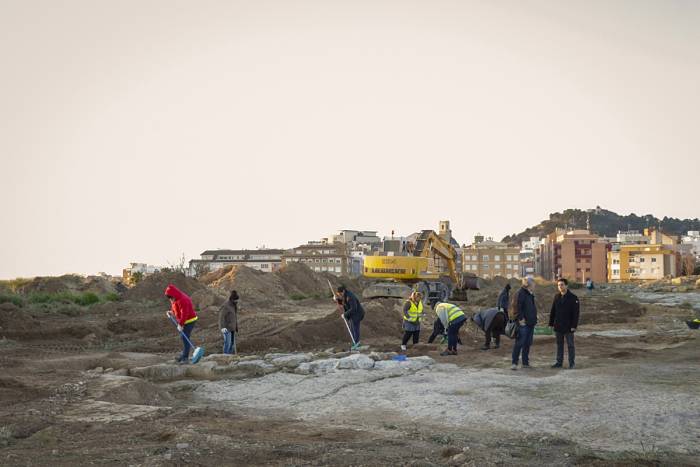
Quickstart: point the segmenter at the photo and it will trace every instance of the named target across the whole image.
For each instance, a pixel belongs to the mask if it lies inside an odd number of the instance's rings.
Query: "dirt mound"
[[[199,278],[199,282],[205,285],[210,286],[215,282],[219,280],[230,272],[234,267],[232,264],[231,266],[227,266],[207,273],[203,275]]]
[[[124,293],[124,300],[140,301],[153,300],[166,302],[164,291],[168,284],[173,284],[179,289],[191,297],[196,292],[206,288],[196,280],[192,278],[188,278],[184,274],[176,272],[160,272],[148,276],[144,278],[136,285]]]
[[[70,292],[75,293],[92,292],[101,295],[117,292],[116,285],[106,278],[95,276],[91,276],[85,277],[73,274],[52,277],[36,277],[24,282],[17,286],[16,292],[21,294],[44,293],[53,293]]]
[[[334,311],[321,318],[297,322],[267,334],[259,335],[247,341],[245,345],[247,351],[264,350],[275,348],[290,350],[306,349],[334,345],[349,345],[350,341],[348,332],[338,312]],[[402,336],[401,323],[401,301],[391,299],[374,300],[364,304],[365,312],[365,317],[361,325],[361,340],[392,337],[398,340]]]
[[[210,283],[210,287],[228,295],[232,289],[237,291],[242,301],[259,305],[281,301],[289,298],[282,284],[278,275],[274,273],[266,273],[244,266],[231,266],[224,275]]]
[[[307,266],[300,263],[292,263],[275,273],[280,279],[282,286],[288,295],[297,294],[309,297],[330,297],[330,292],[328,284],[329,278],[321,274],[316,273]],[[337,282],[337,278],[333,277],[332,283]]]

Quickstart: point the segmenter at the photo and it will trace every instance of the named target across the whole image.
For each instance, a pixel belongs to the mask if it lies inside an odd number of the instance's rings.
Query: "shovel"
[[[183,331],[179,331],[180,335],[188,342],[190,346],[194,348],[194,350],[191,359],[191,364],[195,364],[201,359],[204,354],[204,347],[195,347],[187,336]],[[172,315],[169,315],[169,319],[177,326],[178,324],[175,320]]]
[[[356,343],[348,324],[347,320],[341,315],[341,318],[345,324],[347,330],[351,338],[353,345],[353,347],[356,346]],[[328,280],[328,284],[331,291],[334,302],[335,302],[335,292],[330,281],[331,280]]]

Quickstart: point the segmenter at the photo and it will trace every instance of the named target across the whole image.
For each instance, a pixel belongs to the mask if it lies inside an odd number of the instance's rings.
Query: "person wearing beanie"
[[[238,332],[237,315],[238,311],[237,304],[239,296],[236,290],[233,290],[230,294],[229,299],[220,307],[219,314],[219,326],[221,330],[223,338],[223,354],[236,354],[236,333]]]

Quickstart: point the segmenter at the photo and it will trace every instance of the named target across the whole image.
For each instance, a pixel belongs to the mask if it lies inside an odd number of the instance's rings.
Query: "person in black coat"
[[[533,342],[534,333],[534,329],[537,323],[537,311],[534,294],[535,282],[531,277],[522,278],[522,285],[515,298],[515,310],[511,310],[511,314],[519,324],[517,337],[512,352],[512,362],[511,369],[516,371],[521,352],[522,350],[522,368],[529,369],[529,356],[530,348]]]
[[[568,348],[569,369],[575,368],[575,357],[574,334],[578,325],[580,306],[578,297],[571,292],[568,288],[568,281],[564,278],[558,280],[557,285],[559,292],[554,298],[550,313],[549,326],[555,329],[557,348],[556,361],[551,368],[561,368],[563,363],[564,345],[564,340],[566,340]]]
[[[497,304],[497,308],[505,312],[506,316],[508,315],[509,301],[509,294],[511,287],[508,282],[500,293],[498,297]]]
[[[360,323],[364,317],[364,310],[356,295],[347,289],[344,285],[340,285],[337,289],[336,297],[337,303],[343,307],[343,317],[350,323],[351,333],[354,341],[353,348],[354,349],[360,348]]]

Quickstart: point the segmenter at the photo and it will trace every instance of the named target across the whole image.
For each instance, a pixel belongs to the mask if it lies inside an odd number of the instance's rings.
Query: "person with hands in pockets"
[[[232,354],[236,353],[236,333],[238,332],[237,317],[237,303],[239,296],[236,290],[233,290],[230,294],[229,299],[220,307],[219,314],[219,324],[223,337],[223,354]]]

